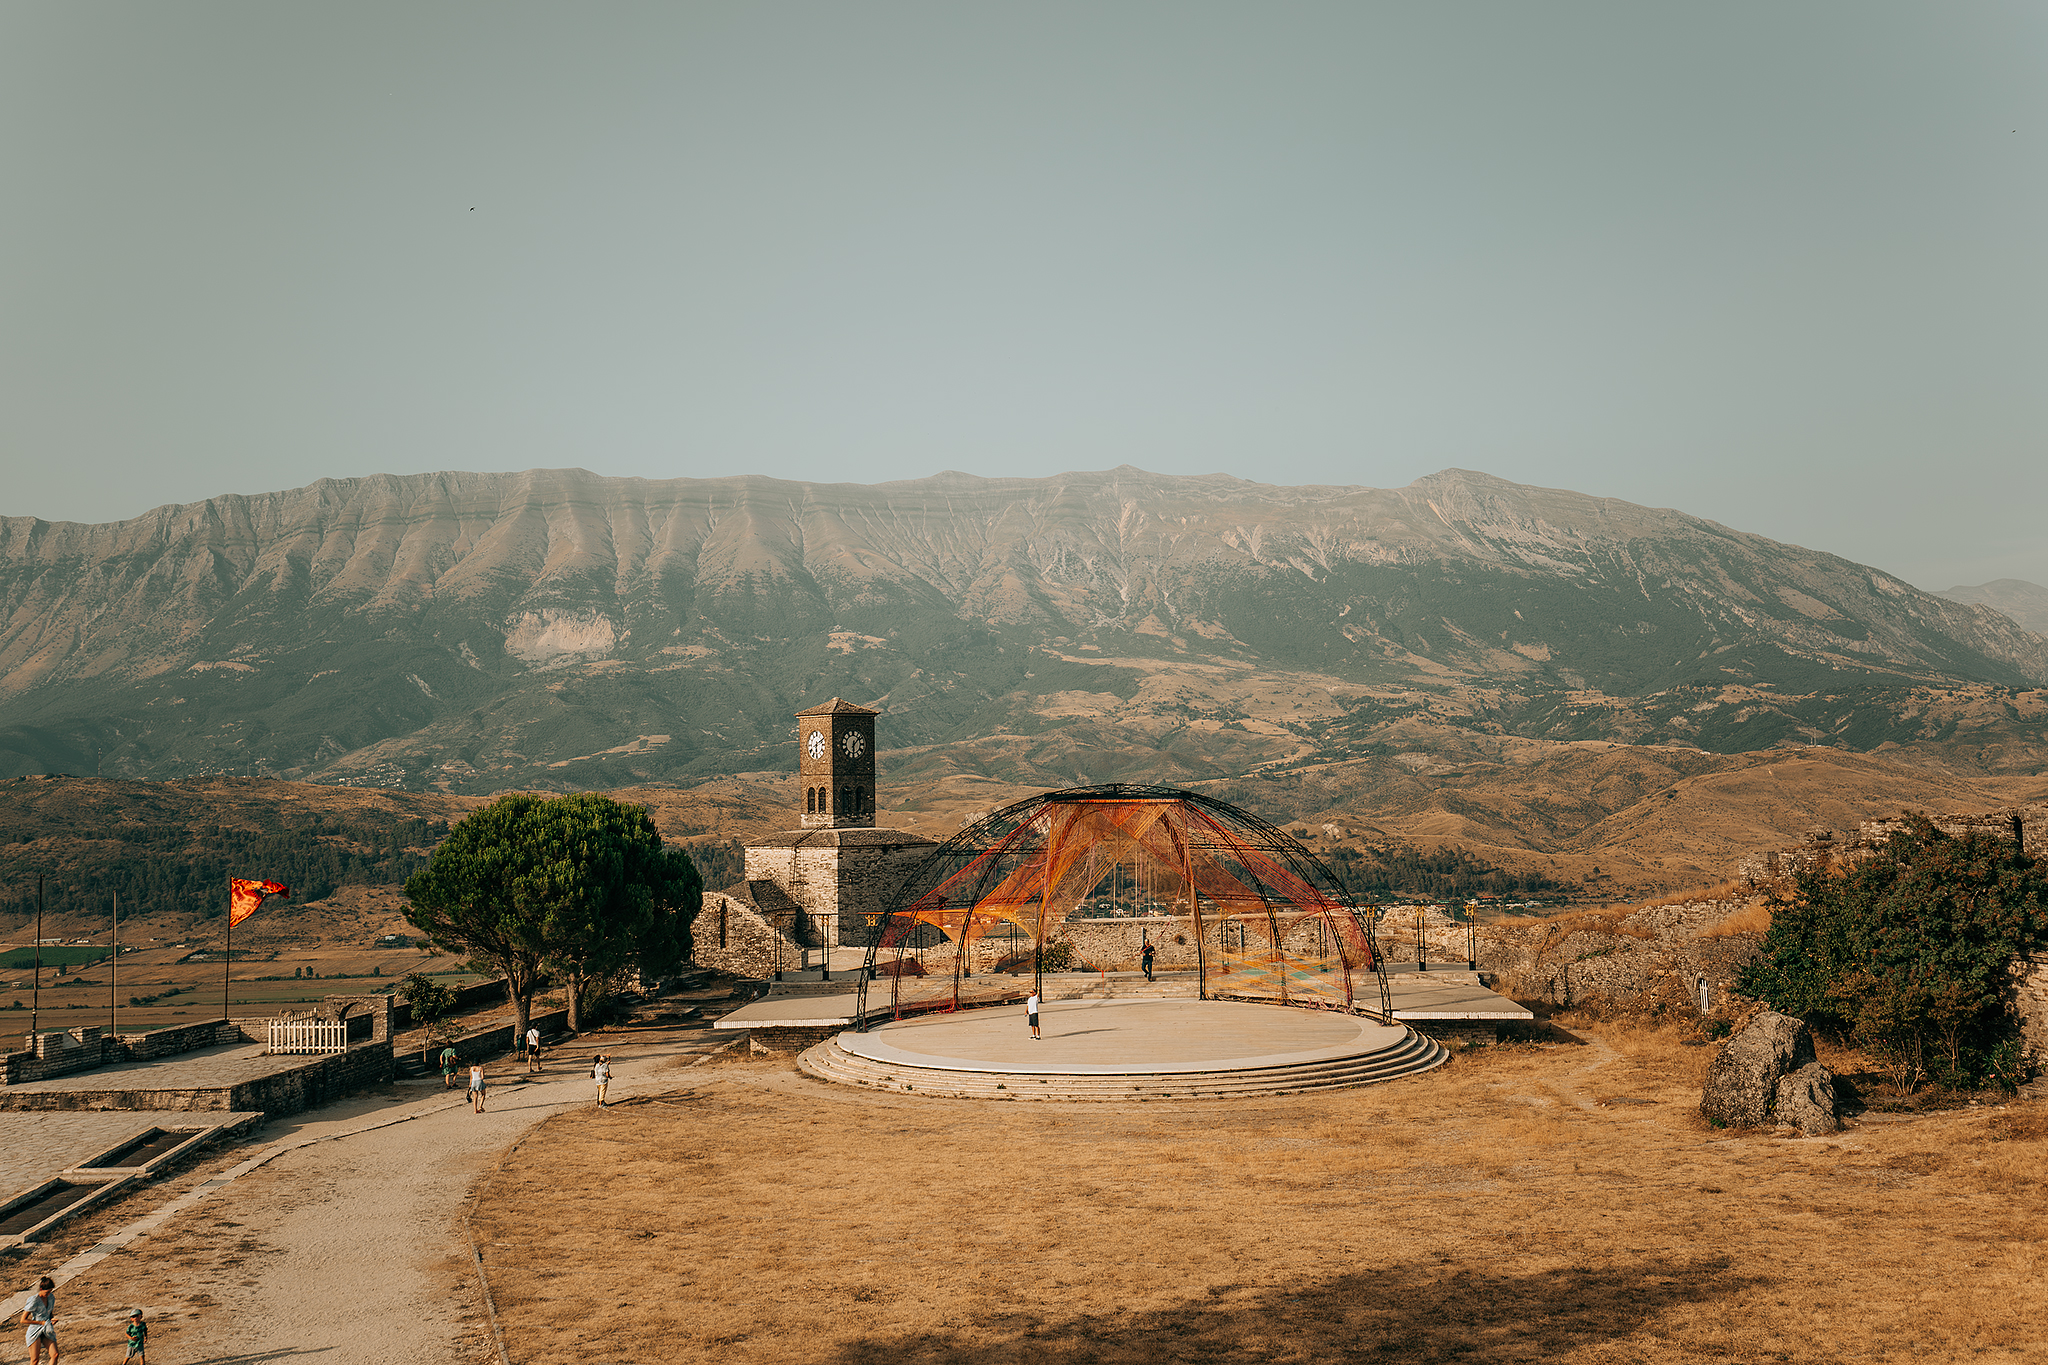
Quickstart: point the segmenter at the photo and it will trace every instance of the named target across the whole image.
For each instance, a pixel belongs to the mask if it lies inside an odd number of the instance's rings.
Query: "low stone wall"
[[[147,1061],[226,1043],[238,1043],[257,1036],[247,1032],[249,1022],[216,1019],[133,1034],[111,1035],[101,1025],[38,1033],[32,1049],[8,1054],[0,1062],[0,1077],[9,1085],[54,1078],[125,1061]]]
[[[225,1021],[218,1019],[121,1036],[126,1048],[124,1060],[147,1061],[208,1047],[244,1041],[247,1021]]]
[[[462,1064],[467,1064],[490,1058],[513,1048],[516,1040],[516,1024],[509,1022],[457,1038],[452,1044]],[[539,1028],[544,1038],[567,1030],[567,1013],[564,1009],[529,1016],[529,1026]],[[425,1046],[420,1055],[430,1058],[438,1057],[440,1046]]]
[[[507,983],[503,978],[453,988],[454,1002],[449,1013],[458,1013],[509,999]],[[393,999],[390,1026],[393,1032],[405,1031],[413,1027],[411,1006],[403,1001]],[[329,996],[329,1000],[365,1000],[372,997]],[[549,978],[543,976],[536,984],[537,990],[549,984]]]
[[[1699,1007],[1699,982],[1705,978],[1709,1009],[1720,1010],[1734,1004],[1734,986],[1744,968],[1758,956],[1760,938],[1752,934],[1701,936],[1744,906],[1745,902],[1716,900],[1644,908],[1607,920],[1591,914],[1531,925],[1486,924],[1478,930],[1478,969],[1496,975],[1502,993],[1518,999],[1544,999],[1561,1005],[1582,1004],[1600,997],[1631,1006],[1663,1001]]]
[[[303,1064],[271,1075],[228,1086],[151,1089],[90,1089],[0,1093],[0,1110],[19,1112],[83,1111],[115,1111],[262,1112],[275,1119],[332,1102],[358,1089],[388,1081],[394,1072],[391,1045],[385,1042],[354,1047],[343,1053],[310,1058]]]

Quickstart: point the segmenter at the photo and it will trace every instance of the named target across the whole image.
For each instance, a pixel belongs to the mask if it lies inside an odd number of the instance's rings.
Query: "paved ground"
[[[931,1066],[953,1061],[976,1066],[1091,1070],[1153,1065],[1241,1066],[1267,1064],[1325,1051],[1344,1056],[1399,1042],[1406,1030],[1376,1026],[1349,1015],[1240,1003],[1181,1000],[1049,1001],[1041,1017],[1041,1040],[1030,1038],[1022,1007],[1003,1006],[887,1024],[866,1034],[842,1035],[842,1045],[860,1054]]]
[[[594,1107],[586,1047],[603,1046],[615,1056],[614,1100],[672,1088],[683,1080],[674,1068],[725,1042],[701,1027],[581,1040],[576,1053],[552,1052],[545,1074],[528,1080],[520,1063],[499,1064],[485,1114],[472,1114],[464,1096],[441,1090],[438,1079],[352,1100],[268,1125],[252,1157],[209,1181],[165,1180],[164,1203],[178,1206],[170,1216],[110,1235],[59,1273],[68,1359],[77,1346],[118,1339],[118,1313],[140,1305],[158,1322],[151,1343],[165,1359],[222,1364],[310,1355],[325,1365],[436,1365],[483,1359],[481,1328],[458,1308],[476,1298],[475,1274],[462,1224],[463,1203],[476,1177],[538,1120],[569,1107],[585,1107],[593,1124],[611,1120]]]
[[[268,1055],[264,1043],[245,1042],[201,1049],[157,1060],[124,1062],[63,1076],[4,1087],[7,1093],[118,1089],[172,1090],[230,1086],[307,1065],[318,1058],[300,1055]]]
[[[151,1128],[190,1129],[235,1123],[250,1116],[240,1113],[125,1111],[101,1112],[0,1113],[0,1201],[37,1185]]]

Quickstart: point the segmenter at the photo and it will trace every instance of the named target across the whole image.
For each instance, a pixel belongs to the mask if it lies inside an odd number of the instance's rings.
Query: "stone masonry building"
[[[799,772],[790,828],[745,846],[742,882],[706,893],[694,932],[696,961],[703,966],[761,978],[804,965],[806,951],[864,944],[902,878],[935,846],[933,840],[905,831],[877,827],[876,711],[837,699],[798,713]]]

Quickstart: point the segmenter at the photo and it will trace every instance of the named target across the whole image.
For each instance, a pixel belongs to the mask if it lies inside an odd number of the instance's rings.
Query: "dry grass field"
[[[1655,1029],[1579,1020],[1580,1042],[1475,1049],[1419,1080],[1295,1099],[1096,1107],[974,1103],[869,1094],[804,1078],[785,1057],[732,1060],[690,1073],[670,1095],[558,1116],[535,1129],[481,1185],[475,1224],[515,1365],[630,1361],[891,1362],[1497,1362],[2021,1361],[2047,1359],[2048,1106],[2025,1102],[1867,1121],[1830,1140],[1714,1132],[1697,1118],[1698,1084],[1712,1051]]]

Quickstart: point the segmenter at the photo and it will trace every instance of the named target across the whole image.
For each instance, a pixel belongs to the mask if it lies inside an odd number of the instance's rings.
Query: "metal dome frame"
[[[1153,785],[1114,783],[1044,792],[995,811],[941,843],[906,876],[876,921],[857,989],[857,1028],[869,1027],[872,984],[888,977],[888,1002],[874,1007],[875,1019],[1023,998],[1018,976],[976,964],[976,945],[1000,925],[1012,949],[1029,944],[1034,993],[1043,982],[1045,946],[1117,868],[1134,859],[1150,867],[1194,944],[1200,998],[1273,1001],[1392,1018],[1391,996],[1376,938],[1377,907],[1362,905],[1333,870],[1282,829],[1232,804],[1195,792]],[[1377,1010],[1359,1003],[1357,978],[1367,972],[1376,979]]]

